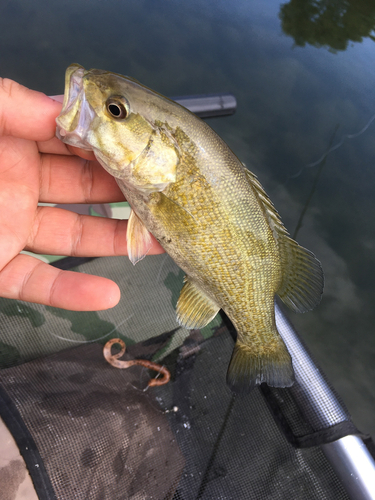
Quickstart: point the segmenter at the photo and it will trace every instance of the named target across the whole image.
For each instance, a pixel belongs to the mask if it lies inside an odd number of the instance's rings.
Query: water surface
[[[348,407],[357,426],[375,437],[375,285],[375,205],[374,201],[375,183],[375,51],[374,41],[375,9],[373,2],[292,0],[288,2],[234,0],[230,2],[218,0],[181,2],[177,0],[78,1],[36,0],[32,2],[9,0],[0,4],[0,74],[48,94],[63,93],[65,67],[73,62],[130,75],[163,94],[178,95],[225,91],[234,93],[238,101],[238,110],[235,116],[209,121],[246,165],[257,174],[280,213],[291,234],[296,234],[299,242],[313,251],[322,262],[326,278],[325,294],[321,304],[313,313],[291,317],[309,348]]]

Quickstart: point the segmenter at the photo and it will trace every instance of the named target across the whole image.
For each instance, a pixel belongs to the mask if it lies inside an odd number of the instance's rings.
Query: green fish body
[[[75,64],[67,68],[65,96],[62,112],[57,119],[57,135],[66,143],[92,151],[105,169],[113,175],[132,208],[127,230],[128,254],[134,264],[146,255],[151,243],[150,232],[158,240],[166,251],[187,274],[177,305],[178,322],[187,328],[203,328],[222,308],[232,321],[238,334],[226,380],[234,391],[244,392],[263,382],[275,387],[287,387],[293,384],[293,370],[291,358],[276,328],[274,309],[275,293],[295,312],[309,311],[319,303],[323,289],[323,272],[320,264],[313,254],[290,238],[269,198],[254,174],[247,170],[221,138],[204,122],[181,106],[127,77],[99,70],[87,71]]]

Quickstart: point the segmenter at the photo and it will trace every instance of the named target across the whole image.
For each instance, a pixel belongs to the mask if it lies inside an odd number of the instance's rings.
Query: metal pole
[[[277,303],[275,303],[275,311],[277,328],[285,343],[292,357],[296,383],[290,390],[296,402],[301,402],[301,410],[305,407],[309,407],[309,412],[305,416],[314,429],[319,429],[331,426],[341,422],[350,420],[349,414],[342,406],[320,371],[316,366],[300,340],[296,331]],[[351,499],[356,500],[375,500],[375,463],[362,440],[357,436],[349,435],[320,447],[328,459]]]
[[[172,100],[187,108],[201,118],[206,118],[230,115],[235,113],[237,106],[237,102],[235,96],[229,93],[222,93],[220,94],[210,94],[186,96],[176,97],[172,97]]]
[[[321,446],[324,453],[338,476],[351,499],[356,500],[375,500],[375,465],[373,459],[362,440],[357,436],[349,435],[338,440]]]

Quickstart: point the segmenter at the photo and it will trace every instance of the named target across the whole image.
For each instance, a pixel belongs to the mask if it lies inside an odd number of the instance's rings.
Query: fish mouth
[[[67,68],[65,78],[65,88],[63,106],[61,113],[56,119],[57,128],[56,129],[56,135],[60,140],[69,145],[89,151],[94,151],[88,140],[88,133],[90,124],[95,116],[95,112],[87,101],[84,88],[84,76],[88,73],[83,67],[77,64],[72,64]]]
[[[116,178],[123,178],[142,154],[144,150],[141,150],[137,156],[132,161],[127,164],[122,163],[119,169],[116,162],[93,144],[93,138],[90,127],[96,115],[95,111],[88,101],[86,96],[85,81],[89,76],[95,75],[95,76],[107,73],[108,72],[94,69],[86,70],[80,65],[73,63],[67,69],[65,75],[65,86],[63,104],[62,110],[56,120],[56,136],[64,143],[87,151],[94,152],[96,158],[100,164]],[[148,145],[144,148],[147,150]]]
[[[125,147],[119,151],[117,156],[112,152],[110,157],[107,148],[103,148],[93,128],[100,121],[101,117],[96,106],[101,107],[101,90],[96,93],[100,95],[95,97],[96,82],[91,79],[109,72],[92,69],[88,71],[78,64],[72,64],[67,68],[65,76],[65,88],[63,106],[60,114],[56,119],[56,136],[65,144],[84,150],[93,152],[98,162],[112,175],[116,178],[131,183],[130,178],[134,174],[140,161],[152,161],[147,158],[148,154],[153,160],[158,148],[154,146],[155,140],[160,147],[162,141],[160,133],[155,125],[149,122],[149,136],[136,147],[127,151]],[[158,181],[161,174],[157,176],[157,182],[147,185],[143,185],[139,187],[145,191],[161,191],[170,183],[170,179]],[[86,92],[88,92],[89,100],[87,98]]]

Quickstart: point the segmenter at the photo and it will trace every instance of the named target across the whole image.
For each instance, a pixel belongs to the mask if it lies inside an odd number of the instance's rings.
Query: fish
[[[320,302],[324,284],[322,266],[313,253],[301,246],[291,238],[274,206],[258,179],[237,157],[223,140],[202,120],[185,108],[131,78],[107,71],[94,69],[86,70],[78,64],[72,64],[66,70],[63,108],[56,120],[56,136],[67,144],[93,152],[104,169],[114,177],[132,209],[127,228],[128,255],[133,265],[145,257],[150,247],[152,234],[176,263],[186,273],[176,309],[178,323],[188,329],[199,329],[207,325],[222,308],[237,330],[237,338],[227,372],[227,383],[234,392],[246,393],[263,382],[272,387],[289,387],[295,382],[292,359],[276,327],[274,305],[276,294],[294,312],[310,311]]]

